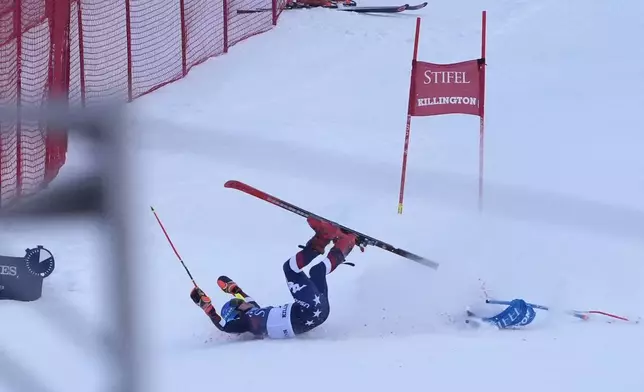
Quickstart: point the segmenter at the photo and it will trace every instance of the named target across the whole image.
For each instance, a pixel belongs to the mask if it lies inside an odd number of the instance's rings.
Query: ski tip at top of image
[[[259,190],[240,181],[236,180],[229,180],[224,183],[224,187],[226,188],[238,190],[247,193],[257,196],[260,194],[264,194],[264,192],[259,191]]]
[[[235,180],[229,180],[225,182],[224,185],[225,188],[233,188],[239,185],[240,183],[239,181]]]
[[[224,183],[224,187],[234,189],[247,191],[251,190],[253,191],[257,191],[257,189],[241,181],[235,180],[228,180]]]
[[[407,10],[418,10],[423,8],[427,6],[428,4],[428,2],[423,2],[423,3],[416,5],[408,5],[406,9]]]

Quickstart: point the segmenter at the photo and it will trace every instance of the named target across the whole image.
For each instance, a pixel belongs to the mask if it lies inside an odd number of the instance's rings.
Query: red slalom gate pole
[[[482,11],[482,33],[481,52],[482,66],[480,81],[481,85],[480,102],[480,126],[479,149],[479,172],[478,195],[478,203],[479,211],[482,211],[483,205],[483,189],[484,157],[484,153],[485,115],[485,110],[484,106],[485,102],[485,78],[486,56],[486,11]]]
[[[414,46],[412,62],[412,67],[410,79],[410,83],[408,103],[408,109],[406,121],[405,139],[404,144],[401,179],[398,208],[398,214],[402,214],[403,208],[404,189],[406,176],[406,170],[411,127],[412,107],[415,93],[414,82],[414,77],[418,51],[421,18],[417,16],[416,23]]]

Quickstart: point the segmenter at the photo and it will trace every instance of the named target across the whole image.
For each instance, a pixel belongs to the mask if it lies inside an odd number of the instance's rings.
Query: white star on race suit
[[[315,323],[311,320],[307,321],[306,324],[305,322],[306,326],[311,326]]]
[[[315,295],[313,300],[316,306],[320,304],[320,297],[319,295]]]
[[[317,310],[313,313],[314,317],[320,317],[321,311],[322,310],[317,309],[319,310]]]

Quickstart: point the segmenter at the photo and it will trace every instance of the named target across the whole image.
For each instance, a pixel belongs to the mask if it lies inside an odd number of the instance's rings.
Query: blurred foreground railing
[[[104,226],[102,233],[108,240],[110,248],[110,260],[105,264],[111,301],[101,305],[112,322],[104,341],[105,354],[116,374],[110,374],[110,391],[132,392],[141,390],[141,381],[139,367],[142,363],[136,335],[132,289],[135,281],[132,258],[132,240],[127,215],[129,201],[128,184],[127,156],[123,139],[126,133],[120,106],[108,107],[104,106],[82,111],[69,111],[64,105],[58,106],[51,104],[49,109],[23,107],[20,118],[46,123],[52,129],[60,129],[70,133],[74,137],[87,139],[95,149],[96,172],[82,178],[56,181],[49,190],[23,200],[10,208],[0,210],[0,222],[21,221],[41,221],[47,219],[64,219],[82,216],[97,218]],[[16,362],[10,353],[0,353],[0,379],[10,383],[15,390],[26,391],[47,391],[47,383],[38,382],[35,375],[28,374],[30,366]],[[59,311],[45,315],[54,324],[84,325],[78,313],[70,307],[66,312]],[[15,121],[16,112],[15,107],[0,107],[0,120]],[[77,328],[67,329],[68,334],[77,334]],[[71,374],[73,365],[67,364]],[[69,320],[71,314],[77,320]],[[73,374],[68,375],[73,380]]]

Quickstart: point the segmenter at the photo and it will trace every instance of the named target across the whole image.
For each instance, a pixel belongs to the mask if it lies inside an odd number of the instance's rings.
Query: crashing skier
[[[356,234],[345,233],[339,228],[328,222],[309,217],[307,221],[315,233],[302,249],[283,264],[283,271],[294,301],[285,305],[261,307],[254,299],[249,296],[232,280],[224,276],[219,278],[218,283],[221,289],[235,297],[222,306],[219,316],[210,299],[200,288],[196,287],[190,293],[191,298],[206,314],[217,328],[224,332],[234,334],[250,333],[256,337],[280,338],[291,338],[314,329],[326,321],[330,310],[326,276],[343,263],[356,244]],[[334,245],[324,259],[310,268],[309,277],[302,270],[316,258],[324,253],[327,247],[332,241]]]

